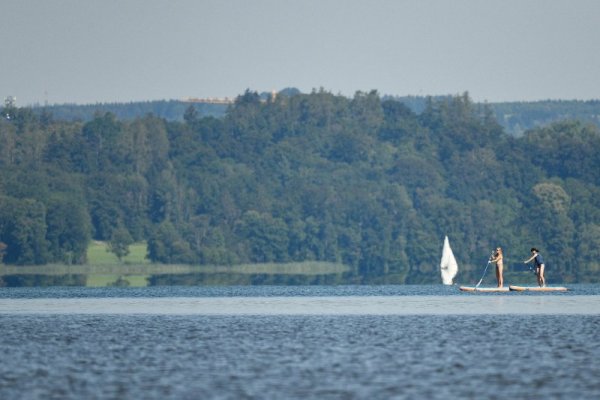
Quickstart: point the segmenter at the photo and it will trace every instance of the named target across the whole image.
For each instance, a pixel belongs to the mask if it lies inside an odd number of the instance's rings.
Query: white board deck
[[[559,291],[566,291],[569,290],[565,287],[550,287],[528,286],[518,286],[512,285],[508,287],[512,291],[538,291],[542,292]]]
[[[496,287],[477,287],[461,286],[460,285],[459,290],[463,291],[476,292],[507,292],[509,291],[509,287],[504,287],[500,288]]]

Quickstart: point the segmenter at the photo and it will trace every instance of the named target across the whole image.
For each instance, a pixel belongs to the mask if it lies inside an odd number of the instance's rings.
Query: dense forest
[[[110,242],[116,252],[135,241],[148,241],[148,256],[153,262],[221,265],[318,260],[347,264],[355,281],[410,283],[439,282],[438,266],[444,234],[449,236],[460,266],[460,281],[478,278],[492,248],[503,246],[509,271],[525,271],[523,262],[532,246],[538,247],[546,258],[551,281],[582,282],[598,280],[600,272],[600,129],[593,123],[567,120],[529,130],[518,136],[506,133],[490,105],[474,104],[467,94],[427,100],[420,113],[397,99],[382,98],[377,92],[357,92],[351,99],[321,90],[310,93],[269,97],[247,90],[219,117],[202,115],[189,104],[180,122],[150,114],[126,120],[108,112],[97,113],[91,120],[74,121],[56,117],[49,111],[35,112],[30,108],[4,108],[0,122],[0,256],[5,264],[85,263],[87,244],[93,239]]]
[[[156,101],[121,103],[104,103],[83,105],[71,104],[62,104],[42,106],[38,105],[32,107],[33,112],[39,115],[46,113],[52,114],[54,118],[67,121],[82,121],[87,122],[93,119],[98,112],[104,113],[109,112],[121,120],[132,120],[150,114],[171,121],[183,122],[186,108],[193,107],[200,117],[211,116],[220,118],[224,116],[229,106],[225,104],[218,104],[202,102],[191,102],[179,100],[160,100]],[[522,136],[525,131],[538,127],[565,120],[576,120],[600,126],[600,101],[596,100],[585,101],[571,100],[543,100],[541,101],[489,103],[483,104],[492,110],[498,122],[508,134],[515,136]],[[417,114],[422,114],[431,98],[420,96],[383,96],[382,101],[395,100],[401,102]],[[301,94],[297,88],[287,88],[280,91],[278,95],[293,96]],[[432,99],[437,102],[444,102],[449,100],[454,96],[436,96]],[[262,100],[266,100],[271,94],[264,92],[259,94]]]

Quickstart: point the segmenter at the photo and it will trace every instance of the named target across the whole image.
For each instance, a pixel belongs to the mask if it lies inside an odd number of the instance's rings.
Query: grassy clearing
[[[129,247],[130,253],[120,261],[114,254],[108,251],[108,247],[105,242],[97,241],[92,241],[88,248],[87,254],[88,264],[118,265],[125,264],[147,264],[151,263],[146,258],[147,250],[147,246],[145,242],[134,243]]]
[[[55,264],[28,266],[0,265],[0,275],[86,275],[86,286],[99,287],[119,285],[140,287],[147,285],[147,278],[152,275],[211,274],[217,275],[230,274],[248,275],[255,274],[272,275],[309,276],[341,274],[350,270],[344,264],[312,261],[289,263],[275,263],[247,264],[228,266],[209,266],[151,263],[145,258],[147,250],[146,243],[137,243],[130,246],[130,254],[121,261],[112,253],[107,251],[107,246],[105,242],[93,241],[88,248],[88,263],[84,265],[75,265]]]

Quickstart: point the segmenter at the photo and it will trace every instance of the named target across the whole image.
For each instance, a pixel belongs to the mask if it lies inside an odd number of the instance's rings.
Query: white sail
[[[445,236],[442,255],[440,266],[442,280],[444,285],[449,285],[453,284],[453,280],[456,275],[458,271],[458,266],[455,258],[451,248],[450,249],[449,241],[447,236]]]

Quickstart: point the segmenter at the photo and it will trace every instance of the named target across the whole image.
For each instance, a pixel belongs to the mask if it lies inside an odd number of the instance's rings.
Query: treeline
[[[40,116],[50,113],[55,120],[89,122],[98,114],[110,113],[120,120],[131,120],[142,117],[149,114],[171,121],[177,121],[182,122],[185,111],[191,106],[202,116],[223,117],[227,110],[228,104],[217,104],[197,102],[190,102],[178,100],[158,100],[154,101],[121,103],[109,103],[87,104],[83,105],[75,104],[62,104],[41,106],[36,104],[32,109],[35,115]]]
[[[590,123],[600,127],[600,100],[594,100],[582,101],[578,100],[543,100],[539,101],[483,103],[492,110],[498,122],[508,134],[519,137],[529,130],[547,126],[553,123],[568,120],[576,120],[586,123]],[[404,103],[414,112],[419,114],[423,112],[427,106],[429,98],[420,96],[384,96],[383,100],[394,100]],[[453,96],[437,96],[432,99],[438,102],[446,102]]]
[[[511,137],[498,123],[490,106],[474,104],[467,95],[428,101],[420,114],[396,100],[384,100],[375,92],[358,92],[352,99],[322,91],[264,99],[255,92],[245,91],[222,118],[202,117],[195,108],[189,106],[181,123],[150,115],[125,121],[110,113],[98,114],[89,122],[61,121],[46,113],[40,116],[29,109],[3,110],[11,118],[0,120],[0,246],[5,264],[83,263],[89,239],[106,240],[118,249],[134,241],[147,240],[150,260],[163,263],[224,264],[318,260],[344,263],[351,267],[353,279],[400,283],[439,282],[439,261],[443,236],[448,235],[460,266],[459,281],[477,279],[493,247],[503,246],[509,271],[525,271],[522,262],[531,246],[539,247],[547,260],[549,279],[582,282],[598,278],[600,259],[600,130],[593,125],[569,120],[529,131],[523,137]]]
[[[32,108],[33,112],[38,116],[48,113],[58,120],[87,122],[93,119],[97,113],[104,113],[109,112],[121,120],[131,120],[142,117],[148,114],[171,121],[183,122],[185,112],[191,105],[201,117],[210,116],[220,118],[224,116],[229,106],[227,104],[193,103],[176,100],[160,100],[156,101],[121,103],[105,103],[81,105],[71,104],[63,104],[43,106],[37,105]],[[498,122],[508,134],[519,137],[527,131],[535,128],[547,126],[555,122],[567,120],[578,120],[585,123],[591,123],[600,127],[600,100],[585,101],[573,100],[543,100],[526,102],[506,102],[482,104],[492,110]],[[382,101],[393,100],[401,102],[415,113],[420,114],[425,110],[429,101],[444,102],[451,100],[453,96],[436,96],[432,98],[421,96],[383,96]],[[300,95],[300,91],[295,88],[285,88],[276,95],[285,97]],[[269,98],[270,93],[263,92],[259,95],[263,101]]]
[[[46,114],[51,114],[55,120],[89,122],[98,114],[112,113],[118,120],[131,120],[142,117],[148,114],[171,121],[183,122],[186,110],[193,109],[200,116],[205,117],[210,116],[220,118],[224,116],[229,106],[227,103],[212,103],[199,100],[157,100],[148,101],[121,103],[73,104],[35,105],[31,108],[34,113],[39,116]],[[281,89],[278,95],[289,96],[300,94],[300,90],[293,88]],[[261,100],[265,101],[273,94],[265,92],[259,94]]]
[[[552,123],[564,120],[577,120],[587,123],[591,123],[600,127],[600,100],[582,101],[572,100],[566,101],[558,100],[552,101],[547,99],[546,101],[528,102],[516,102],[494,103],[492,106],[499,122],[503,125],[508,132],[516,136],[520,136],[528,130],[538,127],[546,126]]]

